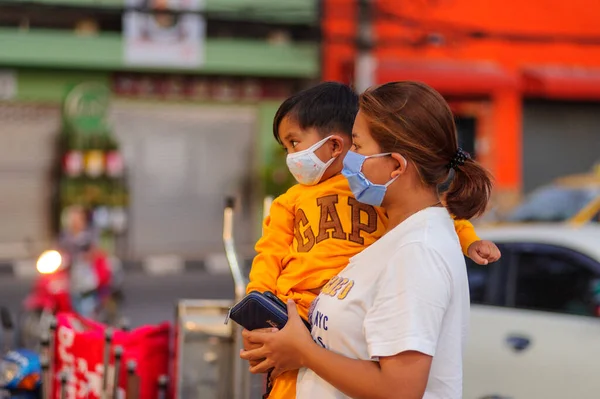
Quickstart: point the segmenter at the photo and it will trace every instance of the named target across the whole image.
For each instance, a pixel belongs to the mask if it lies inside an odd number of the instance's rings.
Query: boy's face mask
[[[351,190],[354,196],[359,202],[374,206],[381,206],[384,197],[388,186],[394,182],[398,176],[393,178],[383,185],[372,183],[362,172],[362,166],[366,159],[371,158],[382,157],[391,155],[391,153],[385,153],[366,156],[350,151],[346,155],[343,161],[343,168],[342,173],[348,181]]]
[[[307,185],[314,185],[318,183],[329,166],[335,161],[336,157],[333,158],[326,162],[321,161],[315,152],[317,150],[325,144],[332,136],[329,136],[318,142],[306,150],[288,154],[286,160],[287,165],[291,173],[300,184]]]

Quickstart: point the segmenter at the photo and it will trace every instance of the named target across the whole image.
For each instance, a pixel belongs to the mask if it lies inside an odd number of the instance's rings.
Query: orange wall
[[[445,44],[441,46],[428,45],[411,47],[404,45],[390,45],[376,50],[380,57],[407,58],[427,58],[493,60],[510,69],[529,64],[556,64],[600,67],[600,1],[594,0],[506,0],[502,1],[444,0],[421,0],[402,2],[402,7],[394,0],[378,0],[374,4],[389,14],[414,22],[416,26],[408,26],[400,21],[385,21],[383,15],[375,22],[377,38],[383,42],[404,39],[417,41],[430,32],[439,32],[445,39]],[[598,42],[595,46],[566,43],[521,43],[503,40],[473,39],[467,37],[464,32],[478,30],[494,33],[505,33],[559,38],[576,37],[594,38]]]
[[[322,26],[323,37],[322,66],[322,76],[323,80],[334,80],[349,83],[351,79],[352,68],[355,52],[354,46],[352,41],[356,31],[356,8],[353,0],[336,0],[330,1],[324,0],[322,12],[323,12]]]
[[[418,0],[402,2],[398,0],[373,0],[374,6],[398,18],[393,20],[383,15],[376,16],[374,22],[376,37],[380,44],[376,46],[375,53],[382,58],[400,58],[474,60],[494,60],[509,69],[532,64],[552,64],[600,67],[600,0],[503,0]],[[353,59],[352,41],[356,33],[356,0],[324,0],[323,28],[325,50],[322,76],[326,79],[340,79],[340,62]],[[502,40],[472,39],[465,36],[464,32],[478,30],[495,33],[505,33],[562,38],[583,38],[595,40],[596,45],[587,45],[562,42],[550,43],[528,43]],[[438,32],[444,37],[445,43],[441,46],[417,44],[424,34]],[[417,43],[413,46],[405,43],[405,41]]]
[[[491,61],[517,78],[524,67],[552,65],[585,67],[600,70],[600,0],[415,0],[410,1],[390,0],[372,0],[372,4],[386,15],[379,13],[374,20],[376,43],[373,51],[379,61],[415,61],[435,63],[441,61]],[[494,173],[499,191],[520,192],[522,177],[522,106],[523,94],[520,87],[507,87],[487,94],[489,99],[480,103],[483,128],[478,131],[477,142],[485,143],[483,151],[478,152],[483,162]],[[352,41],[356,34],[356,0],[324,0],[323,79],[350,82],[352,78],[344,67],[353,63],[355,54]],[[540,37],[551,42],[506,40],[506,34],[533,39]],[[481,31],[490,34],[496,38],[476,39],[469,37],[467,32]],[[438,33],[444,41],[437,45],[424,41],[430,33]],[[579,37],[594,43],[589,44],[573,43]]]
[[[378,42],[388,42],[383,46],[377,46],[375,52],[381,57],[404,58],[429,58],[494,60],[509,68],[529,64],[556,64],[600,67],[600,1],[594,0],[419,0],[401,2],[397,0],[372,0],[375,7],[400,18],[394,21],[383,15],[376,16],[374,23]],[[356,0],[324,0],[323,26],[325,51],[323,70],[325,78],[339,79],[337,63],[353,58],[352,41],[356,32]],[[567,43],[521,43],[498,40],[476,40],[465,37],[462,31],[479,30],[488,32],[533,35],[595,39],[597,45],[586,45]],[[440,32],[446,40],[444,45],[412,46],[396,42],[400,40],[417,41],[429,32]],[[347,40],[347,44],[340,44],[339,39]],[[409,23],[402,23],[403,17]]]

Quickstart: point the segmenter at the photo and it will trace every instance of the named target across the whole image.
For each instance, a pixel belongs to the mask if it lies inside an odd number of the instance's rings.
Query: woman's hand
[[[478,264],[481,265],[486,265],[495,262],[500,259],[501,255],[499,248],[492,242],[487,240],[479,240],[471,244],[468,249],[468,257]]]
[[[303,354],[315,344],[308,330],[299,315],[295,304],[292,300],[288,300],[287,304],[288,316],[288,321],[284,328],[280,331],[273,329],[274,332],[256,331],[244,331],[245,341],[253,345],[260,345],[260,347],[255,349],[241,351],[240,357],[251,362],[250,372],[255,373],[263,373],[273,368],[272,377],[274,378],[286,371],[290,370],[299,369],[303,364]]]

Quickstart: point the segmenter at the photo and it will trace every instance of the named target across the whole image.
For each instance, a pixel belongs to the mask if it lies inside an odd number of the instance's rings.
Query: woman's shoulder
[[[450,234],[446,234],[442,233],[437,235],[429,234],[417,235],[413,236],[411,240],[407,240],[397,247],[389,257],[384,269],[383,276],[388,275],[401,275],[405,277],[417,278],[417,276],[430,278],[434,276],[441,277],[448,282],[452,281],[456,275],[463,274],[466,270],[464,257],[455,233],[454,237]]]
[[[451,218],[447,212],[436,210],[433,217],[428,217],[424,214],[417,218],[411,218],[394,228],[373,244],[352,259],[358,262],[368,264],[374,273],[376,268],[382,270],[386,267],[396,268],[407,264],[409,268],[417,264],[421,264],[426,260],[430,262],[439,262],[439,258],[447,256],[454,260],[462,260],[462,253]],[[374,266],[376,263],[379,267]]]
[[[445,208],[439,207],[427,209],[417,213],[409,218],[389,232],[389,241],[397,244],[396,247],[406,244],[413,243],[421,243],[424,247],[435,248],[440,244],[457,243],[456,232],[453,220]]]

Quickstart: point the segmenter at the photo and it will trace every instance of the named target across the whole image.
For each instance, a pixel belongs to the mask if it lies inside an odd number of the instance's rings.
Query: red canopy
[[[557,67],[528,67],[524,69],[523,74],[524,91],[526,95],[547,98],[574,100],[600,100],[600,69]]]
[[[391,81],[404,80],[416,80],[426,83],[445,95],[487,95],[500,88],[518,85],[518,79],[511,73],[503,69],[494,63],[435,61],[428,60],[426,61],[409,61],[403,62],[383,61],[378,64],[375,74],[375,80],[379,84]]]

